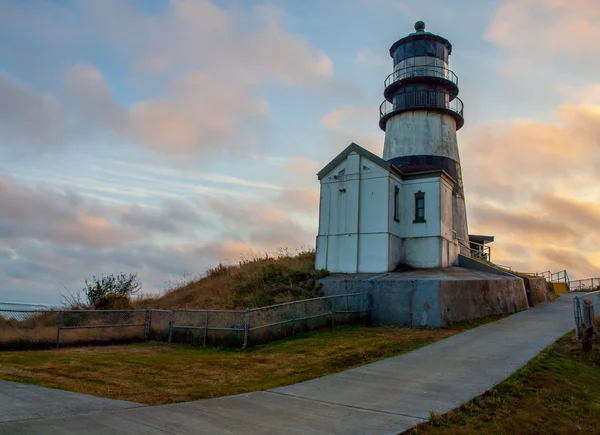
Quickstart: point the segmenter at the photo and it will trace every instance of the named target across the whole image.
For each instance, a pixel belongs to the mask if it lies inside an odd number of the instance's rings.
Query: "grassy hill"
[[[234,264],[221,264],[208,270],[205,276],[185,281],[170,288],[161,297],[143,298],[134,302],[137,307],[165,308],[230,309],[251,308],[319,296],[319,288],[315,283],[318,279],[327,275],[327,271],[314,271],[315,251],[311,250],[292,254],[264,255],[242,260]]]

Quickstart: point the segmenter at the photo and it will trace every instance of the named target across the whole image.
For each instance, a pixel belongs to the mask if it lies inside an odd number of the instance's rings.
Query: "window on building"
[[[400,202],[399,187],[395,185],[394,190],[394,220],[399,223]]]
[[[425,200],[424,202],[425,193],[421,191],[415,192],[415,218],[413,223],[425,223]]]

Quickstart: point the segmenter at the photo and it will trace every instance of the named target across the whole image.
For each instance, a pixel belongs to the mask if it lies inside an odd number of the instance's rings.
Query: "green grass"
[[[417,426],[408,433],[417,434],[547,434],[600,433],[600,344],[595,344],[595,348],[590,356],[582,356],[581,351],[581,344],[574,340],[574,332],[570,332],[544,351],[512,376],[484,395],[443,416],[433,415],[430,422]]]
[[[35,351],[0,351],[0,378],[100,396],[149,404],[164,404],[216,397],[266,389],[295,383],[337,372],[407,352],[476,326],[496,320],[502,316],[495,316],[439,329],[414,329],[395,327],[383,327],[341,326],[300,335],[296,338],[282,340],[244,350],[206,348],[154,342],[137,344]]]

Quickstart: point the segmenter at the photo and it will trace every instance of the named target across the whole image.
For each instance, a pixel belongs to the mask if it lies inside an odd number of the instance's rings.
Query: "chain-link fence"
[[[0,310],[0,349],[28,348],[83,344],[117,343],[148,340],[153,340],[204,345],[245,346],[296,335],[296,333],[343,323],[354,323],[363,319],[367,311],[363,293],[352,293],[297,301],[253,309],[239,310],[162,310],[158,309],[130,310]]]
[[[363,293],[353,293],[296,301],[248,310],[248,332],[247,342],[253,344],[261,343],[285,337],[293,336],[297,333],[338,324],[351,323],[357,322],[363,319],[366,312],[365,299]]]

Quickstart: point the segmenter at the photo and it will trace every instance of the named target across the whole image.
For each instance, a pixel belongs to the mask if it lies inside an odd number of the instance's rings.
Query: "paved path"
[[[19,421],[0,423],[0,434],[206,434],[332,434],[396,434],[427,419],[431,410],[442,414],[483,393],[506,378],[538,353],[572,328],[572,295],[565,295],[559,300],[462,333],[412,352],[365,366],[298,384],[266,391],[201,401],[154,407],[136,407],[126,402],[117,402],[114,408],[127,407],[122,409],[73,415],[62,415]],[[0,414],[5,409],[0,394]]]

